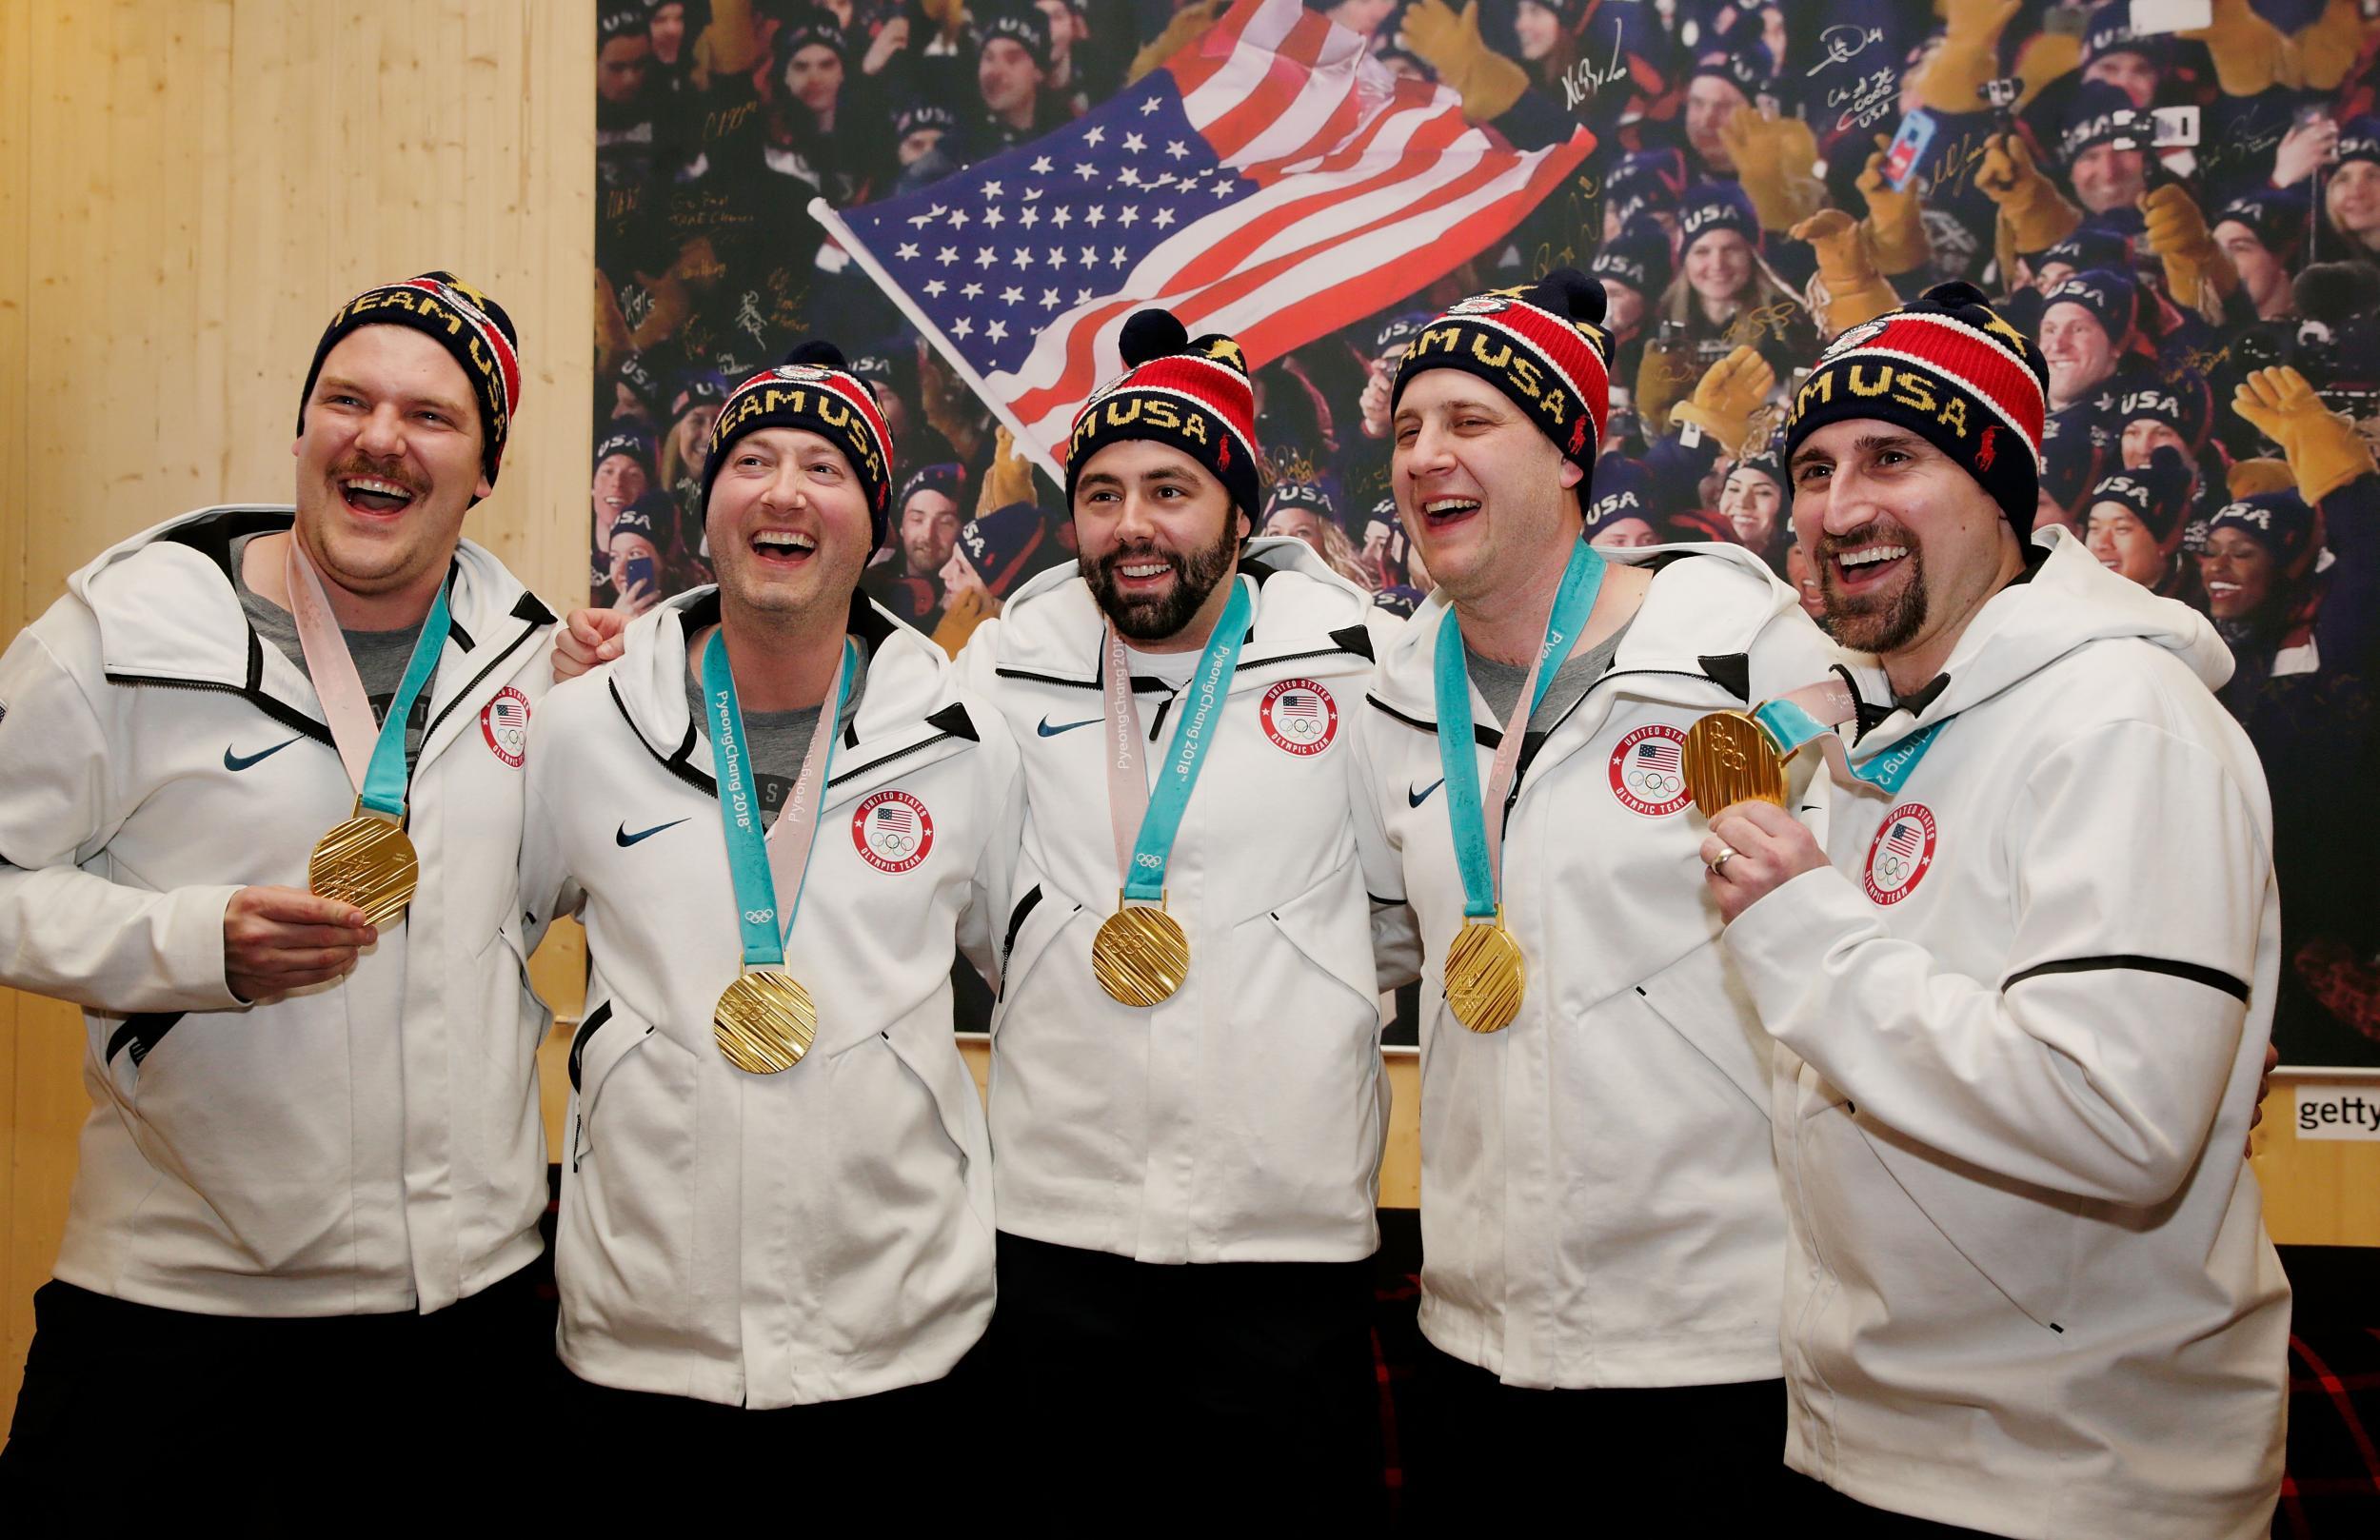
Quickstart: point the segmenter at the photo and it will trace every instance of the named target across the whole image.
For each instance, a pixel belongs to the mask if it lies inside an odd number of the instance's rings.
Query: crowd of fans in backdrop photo
[[[1574,265],[1601,280],[1615,340],[1613,414],[1586,512],[1597,546],[1730,541],[1755,550],[1819,609],[1788,514],[1792,493],[1774,435],[1791,393],[1827,343],[1944,279],[1976,282],[2047,356],[2051,411],[2036,525],[2068,525],[2108,567],[2209,613],[2238,660],[2221,698],[2254,740],[2271,783],[2288,959],[2273,1034],[2288,1065],[2380,1068],[2380,910],[2367,893],[2380,845],[2359,805],[2380,764],[2372,697],[2380,578],[2380,125],[2370,83],[2380,0],[1846,0],[1780,6],[1671,0],[1341,0],[1292,35],[1339,67],[1399,102],[1435,103],[1529,181],[1491,231],[1473,220],[1436,239],[1348,241],[1345,280],[1281,303],[1283,348],[1244,324],[1264,445],[1262,532],[1303,540],[1385,608],[1409,615],[1432,584],[1399,526],[1389,485],[1388,387],[1404,348],[1431,314],[1458,297]],[[1272,184],[1238,165],[1192,89],[1200,38],[1283,0],[612,0],[600,15],[596,443],[590,490],[594,602],[636,612],[707,578],[700,488],[709,429],[729,388],[817,329],[852,340],[897,443],[899,488],[867,591],[951,651],[1027,577],[1072,558],[1070,525],[1024,403],[1050,329],[1117,296],[1193,310],[1178,294],[1132,293],[1166,227]],[[2115,840],[2192,839],[2145,804]]]

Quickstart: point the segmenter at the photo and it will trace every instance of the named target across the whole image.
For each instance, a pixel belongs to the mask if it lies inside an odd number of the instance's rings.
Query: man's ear
[[[1566,457],[1560,462],[1559,485],[1565,489],[1577,487],[1585,478],[1584,469],[1575,462]]]

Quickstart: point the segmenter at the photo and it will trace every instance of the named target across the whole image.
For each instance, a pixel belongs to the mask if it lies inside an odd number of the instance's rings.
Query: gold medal
[[[1687,733],[1682,756],[1684,780],[1695,803],[1707,819],[1735,802],[1754,800],[1783,805],[1786,800],[1785,756],[1779,754],[1759,723],[1746,713],[1717,712],[1701,718]]]
[[[1486,1034],[1504,1030],[1517,1017],[1525,986],[1524,959],[1518,942],[1503,925],[1500,907],[1494,921],[1467,919],[1448,950],[1442,970],[1446,997],[1457,1020],[1474,1033]]]
[[[309,858],[308,885],[313,894],[351,904],[365,912],[369,924],[384,929],[404,913],[418,885],[418,859],[414,848],[398,820],[362,811],[358,803],[358,815],[333,827],[318,840]]]
[[[817,1019],[815,1004],[805,987],[788,974],[777,969],[750,969],[740,976],[722,995],[713,1008],[714,1037],[726,1058],[739,1069],[754,1075],[775,1074],[790,1068],[801,1060],[814,1042]]]
[[[1189,946],[1182,927],[1163,909],[1161,899],[1158,906],[1121,906],[1101,924],[1095,937],[1092,955],[1096,979],[1110,997],[1126,1005],[1149,1008],[1170,997],[1182,985],[1190,961]]]

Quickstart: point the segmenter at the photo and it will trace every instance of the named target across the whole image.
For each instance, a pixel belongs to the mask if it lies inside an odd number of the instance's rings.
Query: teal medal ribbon
[[[431,678],[451,629],[446,584],[440,583],[403,677],[376,735],[366,777],[359,790],[360,806],[400,822],[405,815],[409,774],[406,753],[407,726],[414,704]]]
[[[1441,619],[1436,642],[1434,680],[1439,752],[1451,827],[1468,919],[1493,920],[1498,914],[1502,806],[1528,722],[1583,629],[1596,602],[1607,564],[1604,558],[1582,540],[1574,545],[1551,609],[1545,637],[1522,690],[1526,707],[1517,706],[1491,771],[1487,800],[1497,802],[1495,826],[1488,823],[1476,760],[1476,736],[1467,662],[1458,617],[1451,603]]]
[[[1146,803],[1132,833],[1122,874],[1122,898],[1128,902],[1160,902],[1171,851],[1192,793],[1211,747],[1218,714],[1227,698],[1253,609],[1246,580],[1235,580],[1233,593],[1217,623],[1183,697],[1183,706],[1153,790],[1142,791]],[[1121,852],[1132,808],[1122,771],[1126,755],[1111,758],[1111,812]],[[1129,732],[1110,736],[1133,748],[1128,767],[1131,791],[1144,787],[1137,750],[1140,738],[1127,681],[1121,705],[1134,716]],[[1111,715],[1117,710],[1112,677],[1108,693]],[[1111,676],[1118,672],[1112,658],[1107,668]]]
[[[1905,735],[1891,747],[1863,764],[1851,764],[1846,753],[1843,767],[1854,778],[1895,795],[1949,723],[1947,718]],[[1766,701],[1750,714],[1784,758],[1811,741],[1831,736],[1835,723],[1821,721],[1793,695]]]
[[[746,968],[783,966],[784,942],[792,928],[805,881],[809,852],[843,709],[857,663],[857,646],[846,637],[835,686],[825,702],[794,788],[776,823],[789,839],[785,859],[794,876],[794,892],[781,918],[754,776],[748,761],[744,730],[724,636],[715,630],[704,649],[702,669],[720,806]]]

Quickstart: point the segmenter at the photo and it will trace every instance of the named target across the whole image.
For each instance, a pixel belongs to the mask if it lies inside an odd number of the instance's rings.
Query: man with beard
[[[1642,472],[1598,453],[1610,394],[1602,292],[1588,277],[1563,269],[1534,285],[1463,300],[1421,329],[1398,372],[1393,407],[1397,506],[1438,587],[1389,649],[1357,721],[1359,837],[1391,983],[1421,979],[1422,1357],[1401,1447],[1424,1523],[1576,1499],[1580,1451],[1625,1476],[1596,1491],[1597,1514],[1631,1533],[1668,1523],[1682,1487],[1718,1477],[1740,1505],[1773,1499],[1784,1480],[1777,1327],[1785,1236],[1766,1123],[1767,1046],[1720,950],[1716,904],[1660,875],[1689,867],[1701,832],[1681,781],[1685,733],[1700,717],[1823,676],[1833,652],[1788,590],[1749,549],[1731,543],[1597,551],[1581,538],[1587,519],[1646,524]]]
[[[1033,1433],[1009,1448],[1015,1477],[1072,1513],[1184,1490],[1180,1461],[1229,1429],[1229,1456],[1200,1465],[1197,1510],[1356,1519],[1380,1509],[1378,1415],[1369,1335],[1377,1176],[1387,1109],[1367,902],[1349,814],[1345,724],[1363,696],[1378,634],[1397,625],[1298,541],[1244,543],[1259,499],[1253,390],[1237,344],[1219,334],[1191,342],[1171,313],[1146,309],[1125,324],[1125,373],[1091,398],[1073,424],[1066,486],[1081,560],[1032,579],[975,633],[959,661],[970,689],[1001,709],[1024,752],[1024,847],[1004,928],[990,1092],[1002,1300],[992,1338],[1009,1418]]]
[[[1812,794],[1823,839],[1776,804],[1743,800],[1718,815],[1701,851],[1734,958],[1779,1048],[1772,1116],[1791,1229],[1783,1344],[1792,1393],[1788,1465],[1807,1476],[1805,1526],[1849,1535],[1961,1531],[2023,1536],[2262,1535],[2281,1482],[2290,1299],[2244,1155],[2282,960],[2267,785],[2252,744],[2213,697],[2232,661],[2206,619],[2111,573],[2064,529],[2028,546],[2047,375],[2038,351],[1966,285],[1950,284],[1840,342],[1797,391],[1786,436],[1797,531],[1815,558],[1832,634],[1858,655],[1857,736],[1827,737],[1831,774]]]
[[[545,1334],[530,1273],[547,1193],[533,1055],[547,1019],[526,988],[513,868],[523,818],[523,736],[546,682],[551,615],[491,554],[459,536],[468,508],[492,491],[523,382],[503,308],[442,272],[358,294],[330,319],[305,380],[294,448],[296,507],[209,507],[137,535],[94,560],[0,661],[0,982],[83,1004],[91,1098],[56,1276],[34,1296],[35,1333],[0,1475],[0,1507],[30,1532],[104,1500],[111,1522],[262,1474],[294,1505],[348,1483],[360,1455],[437,1479],[387,1486],[376,1512],[408,1515],[463,1479],[502,1505],[522,1437],[541,1422]],[[125,1480],[129,1435],[144,1476]]]
[[[880,1487],[972,1424],[951,1372],[981,1336],[994,1302],[989,1160],[980,1102],[953,1035],[949,961],[954,945],[988,972],[1020,814],[1016,747],[1002,723],[961,696],[940,651],[856,592],[862,569],[888,533],[892,444],[866,390],[830,344],[814,341],[739,386],[724,405],[705,464],[706,529],[720,582],[677,598],[633,624],[619,661],[552,696],[532,756],[518,905],[535,932],[560,913],[584,913],[588,941],[588,1008],[569,1052],[571,1104],[556,1254],[568,1424],[605,1430],[661,1468],[757,1469],[788,1450],[835,1479]],[[949,1511],[959,1495],[938,1488],[905,1497],[910,1510]],[[620,1490],[632,1502],[652,1490],[629,1475]]]

